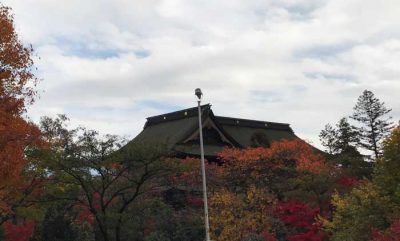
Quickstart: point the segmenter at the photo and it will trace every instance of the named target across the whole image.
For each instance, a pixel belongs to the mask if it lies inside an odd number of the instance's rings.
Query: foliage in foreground
[[[398,240],[400,236],[398,234],[398,223],[400,219],[400,191],[399,187],[400,179],[400,128],[396,127],[391,134],[384,142],[383,155],[378,161],[371,181],[366,181],[357,186],[349,193],[345,195],[334,195],[333,200],[336,209],[333,215],[332,221],[327,221],[326,225],[332,234],[331,240]]]
[[[24,118],[26,110],[26,106],[34,101],[35,92],[33,87],[37,81],[32,70],[32,49],[23,45],[19,39],[14,28],[13,16],[10,12],[10,9],[0,4],[0,225],[12,219],[21,209],[33,206],[32,200],[36,197],[43,183],[40,172],[35,172],[34,167],[30,165],[27,156],[30,149],[41,145],[40,132],[36,126]]]
[[[34,88],[37,81],[33,73],[32,48],[23,46],[16,34],[10,9],[0,5],[0,240],[13,241],[118,241],[122,240],[145,241],[199,241],[204,239],[199,161],[194,159],[178,160],[170,157],[161,146],[133,145],[122,147],[125,142],[114,136],[100,137],[97,132],[83,128],[70,129],[66,125],[67,117],[61,116],[55,119],[42,118],[41,129],[24,118],[27,105],[33,103],[36,94]],[[209,191],[211,231],[214,240],[250,241],[320,241],[324,240],[391,241],[400,240],[400,131],[399,126],[387,137],[392,125],[386,115],[391,111],[367,89],[359,98],[351,118],[359,123],[353,127],[345,117],[334,127],[329,125],[320,133],[323,143],[331,154],[325,159],[309,145],[301,141],[266,142],[265,135],[252,139],[252,148],[243,150],[227,149],[220,153],[220,165],[207,165]],[[374,153],[374,167],[358,150],[359,146]]]

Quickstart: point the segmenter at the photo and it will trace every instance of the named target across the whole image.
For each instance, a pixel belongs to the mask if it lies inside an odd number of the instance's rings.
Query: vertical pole
[[[198,107],[199,127],[200,142],[201,160],[202,174],[203,194],[204,211],[205,221],[206,241],[210,241],[209,228],[208,209],[207,199],[206,182],[204,152],[203,140],[202,127],[201,109],[200,100],[198,100]]]

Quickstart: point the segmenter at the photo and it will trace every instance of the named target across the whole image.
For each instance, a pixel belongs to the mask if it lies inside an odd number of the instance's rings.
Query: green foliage
[[[360,153],[359,153],[355,147],[349,146],[346,150],[340,153],[329,157],[328,160],[341,167],[342,175],[352,177],[356,177],[360,179],[364,179],[365,178],[370,179],[373,171],[374,163],[372,162],[365,161],[365,157]]]
[[[388,120],[391,118],[385,118],[386,114],[387,114],[392,110],[386,108],[383,101],[382,103],[378,98],[377,99],[371,91],[365,90],[362,95],[358,97],[357,103],[354,108],[354,113],[349,117],[355,120],[360,124],[356,128],[359,133],[360,140],[359,144],[362,147],[373,152],[376,158],[380,156],[381,152],[381,144],[383,140],[390,132],[392,128],[392,123]]]
[[[179,241],[193,240],[194,241],[202,241],[204,238],[204,225],[203,221],[199,212],[195,212],[189,209],[178,211],[172,209],[168,207],[164,207],[166,208],[158,210],[157,220],[155,221],[154,230],[149,236],[145,238],[146,241],[155,240],[154,237],[163,238],[162,240]]]
[[[83,223],[77,223],[71,215],[74,213],[70,211],[71,208],[67,208],[60,202],[48,207],[44,219],[35,229],[35,233],[31,240],[32,241],[45,241],[49,240],[56,241],[93,241],[94,239],[92,229],[90,225]]]
[[[136,215],[131,208],[152,198],[151,193],[162,186],[162,179],[167,177],[176,168],[176,160],[165,157],[164,147],[144,145],[139,143],[127,145],[123,147],[124,141],[115,136],[100,137],[97,132],[83,128],[69,130],[66,123],[68,119],[63,115],[55,119],[43,118],[41,122],[42,130],[47,140],[51,145],[49,149],[43,151],[42,156],[43,162],[50,178],[49,186],[46,199],[55,201],[60,200],[67,201],[76,206],[80,207],[81,212],[87,213],[88,218],[94,221],[96,235],[105,241],[114,240],[119,241],[126,230],[123,230],[124,225],[132,216]]]
[[[319,136],[322,144],[324,146],[327,148],[328,153],[333,154],[339,154],[345,152],[349,149],[354,147],[359,141],[359,134],[349,123],[346,117],[340,119],[335,128],[328,124],[325,126],[324,130],[321,131]]]
[[[129,211],[136,215],[130,215],[128,220],[127,218],[124,224],[126,231],[122,234],[121,240],[140,241],[160,240],[181,241],[191,240],[196,241],[200,241],[204,239],[204,225],[201,214],[203,210],[199,210],[188,208],[177,210],[159,200],[154,200],[142,205],[138,205]]]
[[[327,147],[327,152],[330,154],[332,154],[336,152],[337,133],[337,130],[329,124],[326,124],[323,130],[322,129],[319,135],[321,143],[326,149]]]
[[[372,229],[373,228],[383,229],[388,227],[390,223],[389,217],[393,214],[394,207],[389,198],[381,195],[377,187],[371,183],[367,183],[352,190],[350,194],[341,197],[337,194],[333,196],[333,203],[336,209],[332,221],[327,223],[326,226],[332,234],[331,240],[336,241],[340,241],[344,240],[351,241],[358,241],[369,240]]]
[[[396,127],[393,131],[391,136],[385,140],[383,156],[377,162],[374,174],[371,181],[362,183],[355,188],[348,194],[341,196],[337,194],[333,196],[333,203],[336,209],[334,213],[332,221],[327,221],[325,226],[332,232],[331,240],[343,240],[356,241],[369,240],[373,230],[385,230],[396,220],[400,217],[400,193],[399,189],[400,177],[400,129]]]
[[[256,234],[250,234],[249,236],[241,240],[242,241],[265,241],[264,237],[262,235]]]
[[[384,143],[384,150],[383,157],[378,161],[374,181],[380,188],[385,195],[389,195],[396,203],[400,205],[400,149],[400,127],[398,127],[393,130],[392,135],[387,138]]]

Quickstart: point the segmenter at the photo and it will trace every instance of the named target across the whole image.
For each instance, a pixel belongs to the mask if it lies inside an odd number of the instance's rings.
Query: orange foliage
[[[39,129],[33,124],[27,121],[23,118],[26,103],[32,103],[35,95],[33,88],[37,80],[31,71],[33,63],[31,57],[32,49],[24,47],[19,40],[14,28],[12,15],[10,13],[10,9],[0,5],[0,216],[10,209],[9,208],[5,198],[10,199],[10,191],[17,190],[25,185],[20,183],[25,179],[20,176],[26,164],[25,156],[25,152],[29,146],[37,145],[41,142]]]
[[[225,162],[232,163],[235,165],[248,165],[248,162],[257,162],[261,160],[265,161],[264,165],[273,167],[274,168],[278,168],[284,166],[286,161],[295,161],[297,171],[308,171],[314,173],[319,173],[326,168],[323,157],[319,154],[315,152],[311,146],[303,141],[299,140],[283,140],[278,142],[273,142],[270,148],[265,148],[261,147],[244,149],[244,150],[232,148],[225,149],[219,153],[219,157]]]

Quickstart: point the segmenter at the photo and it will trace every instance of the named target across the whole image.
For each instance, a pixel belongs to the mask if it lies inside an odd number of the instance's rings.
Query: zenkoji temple
[[[218,116],[214,115],[210,104],[201,106],[202,113],[203,135],[205,155],[208,160],[215,159],[218,153],[225,147],[231,147],[242,148],[263,146],[268,148],[272,142],[284,139],[299,139],[294,133],[289,124],[264,121],[253,120]],[[178,156],[200,156],[199,141],[198,107],[178,111],[150,117],[148,117],[143,129],[141,133],[134,138],[131,142],[139,142],[147,144],[160,144],[164,145]]]

